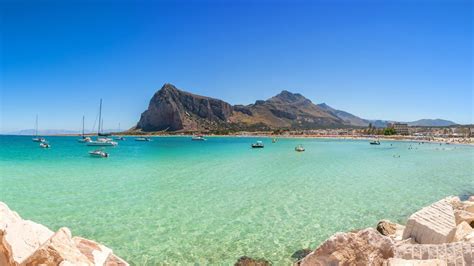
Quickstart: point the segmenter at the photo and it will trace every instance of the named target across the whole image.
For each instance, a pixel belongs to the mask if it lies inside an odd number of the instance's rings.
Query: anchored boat
[[[203,135],[196,135],[192,137],[192,141],[204,141],[206,140]]]
[[[113,141],[109,138],[99,138],[99,136],[103,136],[108,134],[102,133],[101,132],[101,126],[102,120],[101,116],[102,104],[102,99],[100,99],[99,118],[98,132],[98,136],[97,140],[94,141],[92,140],[87,143],[88,146],[114,146],[118,145],[118,143]]]
[[[254,148],[264,148],[264,145],[262,141],[257,141],[257,142],[252,144],[251,147]]]
[[[35,130],[35,137],[31,139],[33,140],[31,141],[37,142],[41,142],[41,143],[46,141],[45,138],[39,137],[38,134],[38,115],[36,115]]]
[[[295,147],[295,151],[300,152],[304,152],[305,150],[305,148],[300,144]]]
[[[109,154],[107,152],[100,150],[89,151],[90,156],[95,157],[101,158],[105,158],[109,157]]]
[[[50,148],[51,147],[50,144],[49,144],[46,142],[42,142],[38,145],[42,148]]]
[[[147,142],[151,141],[151,139],[147,137],[139,137],[135,138],[135,141],[147,141]]]

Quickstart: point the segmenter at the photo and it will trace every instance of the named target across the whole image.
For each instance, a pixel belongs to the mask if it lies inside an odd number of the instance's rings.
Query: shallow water
[[[70,227],[74,235],[79,235],[99,241],[114,249],[115,253],[136,265],[165,263],[174,264],[233,264],[239,256],[262,257],[278,264],[290,264],[292,253],[303,248],[313,248],[334,232],[373,226],[383,217],[403,223],[409,214],[427,204],[448,195],[474,194],[474,147],[466,146],[383,141],[381,146],[368,145],[368,141],[309,139],[281,139],[273,145],[268,138],[211,137],[205,142],[193,142],[187,137],[169,137],[153,138],[153,142],[135,142],[131,136],[114,148],[105,148],[111,155],[108,159],[92,158],[87,153],[93,149],[77,142],[75,137],[48,137],[53,148],[44,151],[30,137],[0,136],[0,198],[23,217],[43,224],[55,230],[63,226]],[[264,149],[251,149],[249,144],[262,139],[266,145]],[[296,153],[293,148],[301,142],[307,150],[303,153]]]

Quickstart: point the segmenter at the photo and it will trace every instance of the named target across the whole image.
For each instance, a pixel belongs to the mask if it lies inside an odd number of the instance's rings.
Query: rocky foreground
[[[315,250],[296,263],[300,265],[389,265],[474,265],[474,195],[466,201],[462,201],[457,197],[448,197],[422,209],[410,216],[405,226],[385,220],[380,221],[375,229],[369,228],[355,232],[345,233],[337,233],[329,238]]]
[[[72,237],[70,229],[64,227],[55,232],[40,224],[28,220],[24,220],[15,212],[9,209],[6,204],[0,202],[0,266],[15,266],[19,265],[23,266],[44,265],[96,265],[119,266],[128,266],[129,264],[119,257],[114,254],[111,249],[96,242],[78,236]]]
[[[371,265],[394,266],[422,266],[435,265],[470,266],[474,264],[474,196],[463,202],[457,197],[448,197],[423,208],[410,216],[405,226],[385,220],[380,221],[375,228],[370,228],[344,233],[336,233],[325,241],[315,251],[300,250],[300,259],[294,264],[302,266],[345,265]],[[255,260],[248,257],[242,257],[234,264],[241,266],[265,266],[272,264],[262,259]]]
[[[305,250],[295,252],[295,256],[302,258],[294,264],[303,266],[314,265],[370,265],[399,266],[444,265],[463,266],[474,265],[474,195],[467,200],[462,202],[458,197],[448,197],[423,208],[410,216],[405,226],[385,220],[380,221],[375,228],[370,228],[344,233],[336,233],[324,242],[315,251]],[[0,265],[108,265],[129,265],[125,261],[114,254],[111,249],[93,241],[76,236],[72,237],[69,228],[61,228],[55,233],[44,226],[21,218],[16,212],[10,210],[6,204],[0,202]],[[262,259],[257,260],[247,257],[241,257],[235,265],[270,265],[271,263]]]

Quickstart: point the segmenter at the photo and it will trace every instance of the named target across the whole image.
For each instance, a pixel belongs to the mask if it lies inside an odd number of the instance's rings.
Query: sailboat
[[[122,136],[118,136],[118,137],[113,138],[116,140],[124,141],[126,139]],[[120,126],[120,122],[118,125],[118,131],[120,134],[121,131]]]
[[[106,138],[99,138],[99,136],[103,136],[103,133],[101,133],[101,125],[102,117],[101,119],[102,103],[102,99],[100,99],[99,118],[98,135],[97,140],[88,142],[87,145],[90,146],[116,146],[118,143],[111,140],[112,139]]]
[[[78,139],[78,142],[83,143],[90,142],[91,140],[91,138],[90,137],[86,137],[85,135],[84,128],[84,124],[85,118],[83,115],[82,124],[82,138]]]
[[[35,137],[31,139],[33,140],[31,141],[38,142],[42,142],[40,143],[47,141],[43,138],[38,136],[38,115],[36,115],[35,130]]]

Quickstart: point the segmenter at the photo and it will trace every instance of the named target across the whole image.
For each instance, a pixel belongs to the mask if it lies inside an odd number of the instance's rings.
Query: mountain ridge
[[[193,131],[216,130],[264,130],[287,129],[310,129],[344,127],[366,127],[371,123],[376,126],[384,127],[391,121],[383,120],[371,120],[362,118],[345,111],[333,108],[325,103],[315,104],[309,99],[300,94],[284,90],[266,100],[257,100],[254,104],[242,105],[232,105],[220,99],[190,93],[177,88],[170,83],[166,83],[152,97],[147,108],[142,114],[137,124],[132,130],[145,132],[162,131]],[[457,125],[453,121],[439,119],[423,119],[411,122],[406,122],[410,125],[419,125],[429,126],[433,124],[443,126]]]

